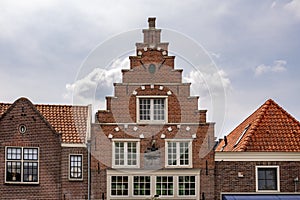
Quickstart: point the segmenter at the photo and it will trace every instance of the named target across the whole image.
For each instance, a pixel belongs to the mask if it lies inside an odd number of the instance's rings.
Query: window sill
[[[39,182],[5,182],[6,185],[39,185]]]

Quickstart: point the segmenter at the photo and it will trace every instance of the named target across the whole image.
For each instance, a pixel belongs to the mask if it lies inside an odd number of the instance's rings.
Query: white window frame
[[[40,159],[39,155],[40,151],[39,147],[35,147],[27,146],[29,147],[13,146],[6,146],[5,149],[5,183],[12,184],[25,184],[34,185],[39,184],[39,173],[40,165],[39,161]],[[16,162],[20,162],[21,164],[21,181],[17,182],[18,181],[7,181],[7,162],[11,162],[10,161]],[[27,182],[23,180],[24,172],[24,162],[28,162],[37,163],[37,181],[33,182]],[[21,158],[20,160],[14,159],[16,160],[8,159],[7,158],[7,149],[10,148],[21,148]],[[37,160],[25,160],[24,157],[24,149],[37,149]]]
[[[159,124],[164,123],[168,123],[168,96],[137,96],[136,99],[136,109],[137,123],[150,123],[154,124],[157,123]],[[164,112],[164,120],[154,120],[154,115],[153,100],[155,99],[164,99],[165,103]],[[151,99],[150,108],[150,120],[140,120],[140,99]]]
[[[179,175],[177,177],[177,186],[178,184],[177,189],[177,195],[180,197],[196,197],[197,193],[197,176],[193,175]],[[191,177],[193,176],[195,179],[195,194],[193,195],[180,195],[179,189],[180,191],[179,182],[179,177],[182,177],[180,176],[184,177],[189,176],[187,177]]]
[[[109,180],[110,188],[110,193],[109,193],[111,197],[117,198],[120,197],[124,198],[129,197],[130,193],[130,185],[132,182],[130,179],[131,177],[125,174],[121,175],[114,175],[110,176],[110,182]],[[127,195],[113,195],[112,192],[112,186],[111,188],[112,182],[112,177],[114,176],[118,176],[127,177],[127,185],[128,183],[127,187],[128,193]]]
[[[153,183],[151,175],[143,174],[136,175],[138,174],[134,175],[130,175],[132,176],[128,178],[132,178],[132,182],[128,181],[130,182],[130,186],[132,187],[132,196],[137,197],[145,198],[146,196],[146,198],[151,196],[152,188],[152,181]],[[135,195],[134,192],[134,188],[135,190],[134,185],[134,177],[136,176],[140,177],[142,176],[147,177],[147,175],[150,179],[150,189],[149,187],[150,191],[150,194],[148,195]]]
[[[83,179],[83,154],[69,154],[69,164],[68,173],[68,177],[70,181],[82,181]],[[73,177],[71,177],[71,156],[81,156],[81,177],[77,178]]]
[[[193,166],[192,154],[192,150],[193,140],[191,139],[165,139],[165,167],[168,168],[192,168]],[[187,165],[180,165],[180,142],[186,142],[190,143],[188,145],[189,149],[188,154],[189,152],[189,159],[188,157],[189,164]],[[176,158],[177,164],[175,165],[169,165],[168,162],[168,142],[175,142],[176,144]]]
[[[154,177],[155,193],[156,195],[157,187],[157,177],[172,177],[173,181],[172,179],[173,190],[172,193],[174,194],[170,195],[159,195],[159,197],[168,198],[174,198],[174,197],[176,193],[177,188],[175,187],[176,183],[176,179],[174,178],[177,178],[173,175],[168,174],[170,175],[163,175],[159,174]]]
[[[156,187],[157,183],[156,181],[158,176],[173,176],[173,195],[160,195],[160,198],[165,199],[200,199],[199,189],[200,187],[200,173],[199,169],[188,169],[184,170],[180,169],[158,170],[144,170],[126,169],[122,170],[108,169],[107,172],[106,184],[107,188],[107,199],[123,199],[121,200],[128,199],[150,199],[156,194]],[[151,188],[150,195],[134,195],[134,176],[150,176],[150,180]],[[112,176],[128,176],[128,195],[112,195],[112,188],[111,186]],[[195,195],[179,195],[179,176],[195,176]]]
[[[256,192],[280,192],[280,171],[279,166],[266,166],[260,165],[262,166],[256,166],[255,169],[256,173],[255,171],[256,177]],[[277,171],[277,190],[259,190],[258,187],[258,169],[260,169],[261,168],[275,168]]]
[[[115,168],[140,168],[140,139],[112,139],[112,167]],[[115,162],[115,142],[123,142],[124,144],[124,165],[116,165]],[[128,150],[127,146],[128,142],[135,142],[136,144],[136,165],[128,165],[127,162],[128,154]]]

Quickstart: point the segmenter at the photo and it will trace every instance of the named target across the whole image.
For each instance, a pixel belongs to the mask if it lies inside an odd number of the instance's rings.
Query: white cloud
[[[300,20],[300,1],[298,0],[292,0],[292,1],[285,5],[285,9],[289,11],[293,14],[294,14],[296,18]]]
[[[269,66],[269,65],[262,64],[256,67],[255,70],[255,75],[258,76],[264,74],[264,73],[275,72],[275,73],[280,72],[286,71],[286,66],[287,62],[284,60],[277,60],[275,61],[274,61],[273,65]]]
[[[220,92],[224,92],[223,93],[227,91],[231,88],[231,82],[228,76],[224,70],[219,70],[210,74],[196,70],[193,70],[183,78],[184,82],[188,82],[191,83],[191,91],[192,95],[199,95],[202,97],[218,96],[219,91]]]
[[[129,64],[129,59],[127,58],[122,60],[120,59],[115,60],[111,65],[106,68],[108,69],[100,68],[94,68],[91,72],[81,79],[78,80],[73,83],[66,84],[66,92],[64,95],[64,99],[72,99],[74,104],[88,104],[93,103],[100,100],[102,106],[104,105],[105,97],[106,95],[110,95],[113,87],[113,83],[120,82],[121,80],[121,69],[128,68]],[[97,91],[101,91],[101,97],[97,96]]]

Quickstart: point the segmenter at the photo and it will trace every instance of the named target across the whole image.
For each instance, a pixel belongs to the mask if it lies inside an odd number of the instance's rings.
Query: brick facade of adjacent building
[[[0,170],[0,193],[1,199],[87,199],[87,149],[83,147],[62,147],[63,142],[61,133],[57,132],[54,128],[59,128],[56,123],[54,127],[37,109],[28,99],[20,98],[12,104],[1,104],[1,108],[3,112],[0,118],[0,161],[1,165]],[[11,181],[6,180],[8,163],[17,161],[10,161],[8,155],[7,148],[15,148],[22,149],[22,154],[18,162],[22,160],[21,167],[21,173],[22,181]],[[29,160],[25,160],[24,153],[24,148],[38,148],[38,159],[33,162],[38,162],[38,180],[34,182],[25,182],[25,167],[22,166]],[[83,179],[79,181],[69,181],[69,154],[79,154],[83,155]],[[27,127],[24,133],[19,131],[21,126]],[[70,125],[66,120],[63,125],[69,129]],[[57,117],[59,113],[51,113]],[[52,106],[46,105],[48,108]]]

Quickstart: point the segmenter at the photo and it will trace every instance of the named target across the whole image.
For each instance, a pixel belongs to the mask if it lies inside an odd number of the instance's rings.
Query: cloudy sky
[[[162,29],[171,30],[189,38],[203,48],[216,66],[215,70],[210,73],[204,71],[200,72],[207,84],[217,92],[225,92],[224,105],[225,121],[220,117],[214,118],[210,112],[211,109],[223,116],[223,111],[212,105],[206,97],[206,93],[199,82],[199,70],[194,71],[184,62],[178,62],[180,68],[186,69],[184,80],[194,83],[195,87],[191,88],[195,94],[200,96],[200,109],[208,109],[210,120],[215,120],[217,124],[216,137],[227,134],[237,125],[268,99],[272,98],[296,118],[300,119],[300,50],[300,1],[294,0],[283,0],[279,1],[271,0],[254,0],[250,1],[236,0],[220,1],[216,0],[202,1],[197,0],[177,1],[170,0],[162,1],[151,0],[141,1],[137,0],[129,1],[90,1],[30,0],[24,1],[0,0],[0,102],[12,102],[21,96],[27,97],[35,103],[58,104],[74,104],[74,87],[97,88],[96,94],[84,93],[80,102],[90,103],[86,96],[91,95],[96,108],[103,108],[104,96],[112,94],[112,83],[121,81],[119,69],[128,67],[128,60],[124,56],[110,59],[104,65],[100,59],[98,66],[84,65],[99,46],[102,51],[105,47],[105,53],[114,51],[117,47],[128,54],[133,53],[135,42],[142,41],[142,33],[135,31],[148,27],[147,18],[154,15],[157,19],[157,26]],[[126,44],[116,42],[119,36],[128,34],[135,37],[130,38]],[[172,43],[163,34],[163,41],[169,41],[171,49]],[[190,48],[188,54],[193,53],[194,48]],[[217,79],[223,81],[220,85]],[[87,66],[84,72],[83,66]]]

